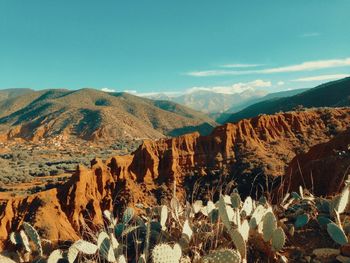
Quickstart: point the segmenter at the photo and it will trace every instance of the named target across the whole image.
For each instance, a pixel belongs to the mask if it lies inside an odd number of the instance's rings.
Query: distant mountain
[[[238,110],[242,109],[250,103],[254,103],[258,99],[266,95],[268,93],[264,91],[248,90],[241,93],[230,94],[220,93],[210,91],[202,90],[198,90],[178,96],[168,96],[164,94],[160,94],[149,96],[149,98],[155,99],[159,99],[171,101],[178,103],[199,111],[209,114],[217,113],[221,113],[227,111],[231,108],[234,108]]]
[[[272,93],[267,94],[267,95],[262,97],[254,98],[244,103],[239,104],[239,103],[233,106],[225,112],[223,113],[210,114],[210,116],[214,119],[219,123],[223,124],[232,114],[237,112],[249,106],[259,102],[273,99],[287,97],[295,95],[303,92],[309,90],[306,88],[302,89],[297,89],[291,90]]]
[[[24,88],[16,88],[12,89],[6,89],[0,90],[0,101],[12,98],[21,95],[33,92],[33,90],[32,89]]]
[[[223,116],[218,121],[222,121],[226,116],[225,122],[236,122],[242,119],[249,118],[262,114],[273,114],[280,111],[289,111],[299,106],[302,106],[306,108],[317,107],[331,107],[350,106],[350,77],[348,77],[343,79],[326,83],[293,96],[278,98],[274,98],[254,104],[234,114]]]
[[[91,89],[83,89],[74,91],[53,89],[41,91],[33,91],[6,99],[0,100],[0,134],[2,139],[20,138],[32,140],[39,140],[43,138],[60,136],[67,138],[74,136],[87,140],[105,140],[110,141],[122,138],[157,138],[180,135],[187,132],[199,131],[203,134],[209,133],[216,123],[206,115],[170,101],[156,101],[131,95],[126,93],[108,93]]]

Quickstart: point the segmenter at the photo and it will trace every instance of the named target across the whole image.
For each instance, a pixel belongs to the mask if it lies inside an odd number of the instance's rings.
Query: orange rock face
[[[211,135],[204,136],[194,133],[171,139],[162,139],[155,141],[146,141],[131,155],[113,157],[105,163],[99,160],[94,160],[90,169],[79,166],[75,175],[66,183],[59,188],[49,190],[26,197],[16,197],[0,201],[0,242],[4,245],[10,232],[17,229],[22,221],[30,221],[44,237],[52,240],[76,240],[86,227],[95,228],[103,224],[102,211],[114,207],[115,213],[122,209],[124,205],[141,203],[145,206],[152,205],[171,195],[174,183],[179,197],[189,197],[194,192],[205,196],[209,189],[216,187],[225,187],[226,182],[234,180],[242,194],[253,194],[264,186],[271,187],[276,180],[285,174],[286,168],[293,158],[303,152],[309,151],[313,146],[327,142],[350,127],[350,108],[313,110],[277,114],[269,116],[265,115],[231,124],[226,124],[215,129]],[[114,201],[119,205],[113,206]]]
[[[54,242],[66,240],[76,240],[81,232],[87,228],[92,229],[103,223],[102,218],[102,211],[105,209],[112,209],[112,194],[114,191],[115,182],[112,176],[107,170],[107,166],[97,159],[92,164],[92,168],[88,169],[80,165],[76,172],[67,183],[60,188],[47,190],[24,198],[19,197],[0,201],[0,244],[5,245],[9,232],[17,229],[24,221],[32,223],[39,231],[42,236]]]
[[[350,128],[331,139],[330,141],[316,145],[307,152],[296,156],[290,163],[286,172],[285,181],[285,189],[296,190],[300,185],[312,191],[319,196],[321,195],[326,196],[338,192],[343,188],[344,182],[350,174]]]

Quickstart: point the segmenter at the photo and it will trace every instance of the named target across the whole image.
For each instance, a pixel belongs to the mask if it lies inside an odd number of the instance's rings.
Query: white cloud
[[[278,81],[277,84],[279,86],[281,86],[285,84],[285,82],[283,81]]]
[[[183,94],[183,92],[173,91],[175,92],[169,91],[161,92],[163,91],[156,92],[158,91],[150,92],[139,93],[136,91],[131,93],[137,96],[146,97],[150,97],[162,95],[170,97],[175,97]],[[129,93],[131,92],[129,91],[124,91]]]
[[[339,59],[322,60],[314,61],[309,61],[294,65],[272,68],[257,70],[244,70],[240,71],[234,70],[218,70],[198,71],[188,72],[187,75],[191,76],[200,77],[215,76],[234,75],[257,74],[263,74],[282,73],[291,72],[310,71],[322,69],[341,67],[345,67],[350,66],[350,56],[349,58]]]
[[[124,90],[124,92],[132,94],[137,94],[137,91],[135,90]]]
[[[302,34],[298,37],[306,38],[311,37],[316,37],[322,35],[320,33],[316,32],[309,32],[307,33]]]
[[[108,88],[102,88],[101,91],[108,92],[116,92],[116,90]]]
[[[219,67],[228,68],[245,68],[256,67],[264,65],[262,64],[241,64],[237,63],[239,64],[228,64],[222,65]]]
[[[229,94],[241,93],[247,90],[255,90],[256,88],[267,87],[271,87],[272,85],[270,81],[257,80],[249,82],[243,83],[242,82],[238,83],[228,86],[223,86],[203,87],[193,87],[187,90],[186,89],[186,93],[190,93],[198,91],[212,91],[210,92]]]
[[[302,82],[317,81],[330,80],[334,80],[343,78],[348,77],[350,76],[349,74],[335,74],[331,75],[322,75],[307,77],[303,78],[299,78],[291,81],[298,82]]]

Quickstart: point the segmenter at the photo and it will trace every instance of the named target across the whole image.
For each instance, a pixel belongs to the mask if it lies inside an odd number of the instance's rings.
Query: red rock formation
[[[142,190],[150,191],[162,183],[172,183],[175,179],[180,185],[190,173],[203,171],[207,174],[215,170],[222,172],[226,168],[227,172],[239,183],[239,187],[244,193],[250,190],[253,180],[257,180],[256,175],[264,181],[264,175],[275,177],[284,175],[287,164],[300,152],[308,150],[312,146],[329,140],[333,133],[341,131],[350,126],[350,109],[320,110],[295,112],[272,115],[264,115],[234,124],[227,124],[216,128],[210,136],[200,136],[196,133],[190,134],[172,139],[161,139],[157,141],[146,141],[132,156],[116,157],[109,162],[114,174],[125,180],[127,185],[138,184],[144,186]],[[138,185],[137,192],[142,189]]]
[[[21,225],[23,221],[30,222],[37,228],[44,237],[55,242],[62,240],[76,240],[78,236],[86,227],[93,228],[103,224],[102,211],[106,209],[112,209],[112,195],[114,191],[115,182],[106,165],[99,160],[95,160],[92,164],[91,170],[79,165],[76,172],[67,183],[58,189],[52,189],[45,191],[26,197],[16,197],[12,199],[2,201],[0,207],[0,247],[8,238],[8,234],[16,229]]]
[[[317,195],[330,195],[340,191],[342,189],[344,182],[350,174],[350,127],[349,129],[333,138],[328,142],[322,143],[313,147],[306,153],[297,155],[291,162],[286,172],[285,181],[285,190],[297,190],[300,185],[309,189]]]
[[[179,196],[191,193],[195,181],[199,178],[211,188],[217,181],[220,186],[222,177],[235,180],[241,192],[249,194],[252,187],[266,182],[265,176],[275,178],[284,174],[286,166],[298,153],[308,150],[315,145],[329,141],[334,134],[342,132],[350,126],[350,109],[346,108],[340,109],[324,109],[285,113],[268,116],[264,115],[232,124],[227,124],[216,128],[210,136],[200,136],[194,133],[171,139],[161,139],[157,141],[145,141],[133,155],[113,157],[105,164],[98,160],[93,161],[91,170],[80,166],[70,180],[58,189],[53,189],[26,197],[19,197],[2,201],[0,207],[0,243],[6,240],[10,231],[14,230],[24,221],[29,221],[40,230],[44,237],[54,240],[76,239],[86,225],[90,227],[102,224],[102,210],[112,208],[114,199],[119,205],[115,208],[120,209],[127,203],[149,205],[156,203],[168,191],[172,192],[172,186],[175,180]],[[206,187],[201,187],[200,191],[206,191]]]

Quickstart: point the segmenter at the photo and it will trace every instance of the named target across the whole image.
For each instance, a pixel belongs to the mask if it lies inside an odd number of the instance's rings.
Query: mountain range
[[[160,138],[166,136],[175,136],[194,131],[199,131],[206,135],[217,123],[204,114],[170,101],[156,101],[131,95],[126,93],[108,93],[92,89],[83,89],[74,91],[53,89],[40,91],[24,90],[10,90],[0,91],[0,137],[4,140],[15,138],[34,140],[61,135],[68,138],[74,136],[88,140],[114,140],[118,138]]]
[[[297,89],[273,93],[269,93],[266,91],[253,89],[249,89],[242,92],[231,94],[217,92],[206,90],[196,90],[178,96],[162,94],[163,93],[147,96],[150,99],[172,101],[205,113],[215,118],[221,115],[225,116],[243,109],[246,107],[258,102],[270,99],[291,96],[305,91],[308,89]]]
[[[227,114],[222,116],[217,120],[220,122],[236,122],[242,119],[256,116],[260,114],[272,114],[281,111],[283,112],[292,110],[298,107],[310,108],[315,107],[331,107],[350,106],[350,77],[326,83],[292,96],[274,97],[267,97],[267,99],[252,105],[238,112],[228,115]]]
[[[165,97],[161,94],[157,95],[158,100],[136,96],[123,92],[115,92],[109,93],[92,89],[71,90],[55,89],[36,91],[29,89],[9,89],[0,91],[0,141],[18,138],[35,141],[45,138],[60,136],[66,139],[77,137],[85,140],[96,141],[109,141],[119,139],[142,139],[147,138],[156,139],[168,136],[176,136],[191,132],[197,131],[206,136],[219,123],[236,122],[243,119],[254,117],[260,114],[271,114],[281,111],[286,112],[296,108],[325,107],[338,107],[350,105],[350,77],[336,81],[326,83],[311,89],[300,89],[267,94],[259,93],[244,92],[237,94],[224,94],[201,90],[175,97]],[[223,107],[227,110],[222,113],[212,113],[208,114],[196,110],[211,112],[218,109],[216,107]]]

